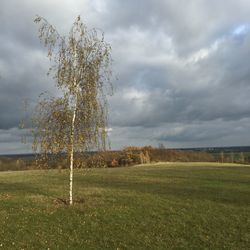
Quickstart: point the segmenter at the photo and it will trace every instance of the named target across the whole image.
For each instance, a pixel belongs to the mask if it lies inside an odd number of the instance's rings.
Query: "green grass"
[[[241,165],[206,163],[167,163],[123,168],[103,169],[79,170],[75,171],[74,193],[77,202],[71,207],[65,205],[63,201],[68,195],[68,172],[55,170],[47,171],[0,172],[0,249],[124,249],[249,249],[250,243],[250,167]]]

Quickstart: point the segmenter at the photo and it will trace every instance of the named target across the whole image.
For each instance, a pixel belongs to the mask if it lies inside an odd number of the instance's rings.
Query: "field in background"
[[[130,167],[101,169],[77,170],[75,174],[75,181],[74,186],[76,203],[70,208],[64,203],[68,195],[68,170],[42,170],[11,172],[0,172],[0,246],[4,249],[165,249],[249,249],[250,239],[250,167],[246,165],[207,163],[161,163]]]

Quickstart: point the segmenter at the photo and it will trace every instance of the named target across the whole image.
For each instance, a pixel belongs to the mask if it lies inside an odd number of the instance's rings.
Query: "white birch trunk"
[[[76,104],[73,112],[72,124],[71,139],[71,145],[70,162],[70,186],[69,195],[70,205],[74,204],[73,203],[73,170],[74,154],[74,133],[75,125],[76,109]]]
[[[75,123],[77,107],[77,93],[76,91],[76,96],[75,101],[72,120],[71,127],[71,139],[70,137],[71,144],[70,161],[70,177],[69,194],[69,204],[72,205],[73,203],[73,175],[74,151],[74,145],[75,127]],[[76,65],[76,46],[74,49],[74,68]],[[76,77],[74,77],[74,86],[77,87],[76,84]]]

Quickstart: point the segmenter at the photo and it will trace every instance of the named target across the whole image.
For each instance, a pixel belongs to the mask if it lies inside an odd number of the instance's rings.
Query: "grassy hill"
[[[133,167],[106,169],[76,170],[75,175],[75,181],[74,186],[76,203],[72,207],[68,207],[64,202],[68,195],[68,171],[46,170],[10,172],[0,172],[0,249],[164,249],[250,249],[250,167],[245,165],[206,163],[164,163],[152,165],[142,165]]]

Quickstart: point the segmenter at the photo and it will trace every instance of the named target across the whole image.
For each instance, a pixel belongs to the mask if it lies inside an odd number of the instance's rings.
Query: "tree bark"
[[[74,151],[74,145],[75,127],[75,123],[77,107],[77,97],[78,93],[76,93],[76,96],[74,105],[72,121],[71,128],[71,139],[70,137],[71,144],[70,161],[70,171],[69,196],[69,204],[72,205],[73,203],[73,175]],[[76,46],[74,46],[74,68],[76,65],[76,56],[77,58],[76,50]],[[75,75],[74,80],[74,85],[77,89],[76,77]]]
[[[72,121],[71,136],[71,145],[70,162],[70,183],[69,198],[69,202],[71,206],[73,203],[73,170],[74,154],[74,133],[75,125],[76,109],[76,105],[75,103],[75,108],[74,108]]]

